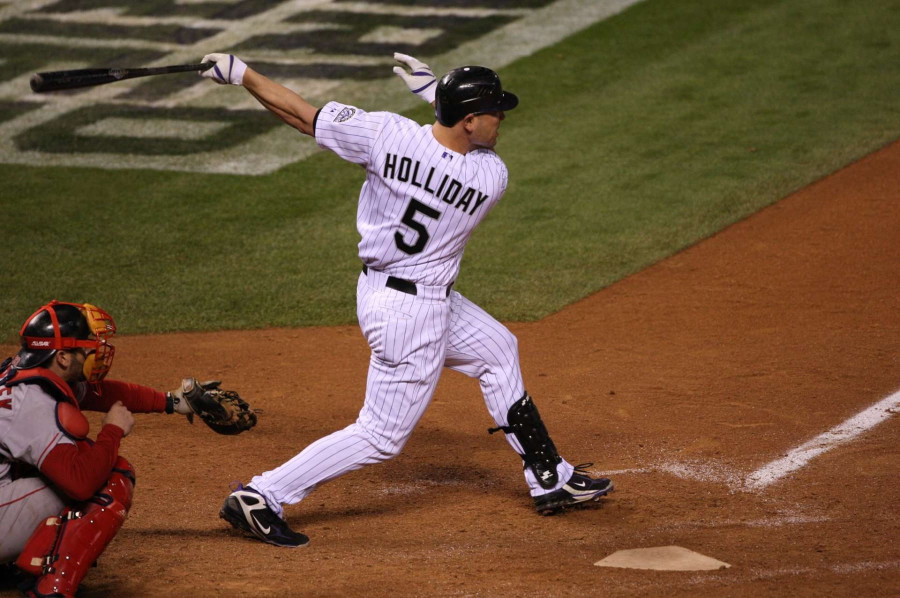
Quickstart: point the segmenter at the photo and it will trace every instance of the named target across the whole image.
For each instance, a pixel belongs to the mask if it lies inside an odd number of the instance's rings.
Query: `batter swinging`
[[[242,85],[267,109],[345,160],[365,166],[366,176],[359,197],[357,222],[362,270],[357,283],[357,317],[371,352],[364,405],[356,422],[313,443],[283,465],[257,476],[226,499],[219,516],[270,544],[293,547],[307,545],[309,538],[290,529],[284,521],[282,504],[296,504],[321,484],[369,464],[381,462],[399,454],[431,400],[443,366],[478,379],[491,416],[524,463],[524,474],[538,513],[547,514],[606,495],[614,488],[609,478],[593,479],[560,457],[522,380],[516,337],[492,316],[452,289],[469,236],[507,190],[508,168],[493,150],[505,112],[517,107],[518,97],[502,89],[498,75],[487,67],[471,66],[454,69],[437,81],[428,66],[411,57],[397,53],[394,57],[412,71],[394,67],[413,92],[435,106],[437,123],[425,126],[390,112],[370,112],[333,101],[318,110],[296,93],[259,74],[233,55],[211,53],[202,59],[217,64],[201,75],[220,83]]]

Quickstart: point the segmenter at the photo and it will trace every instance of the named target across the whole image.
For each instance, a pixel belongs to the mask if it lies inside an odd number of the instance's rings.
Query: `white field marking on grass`
[[[329,10],[360,11],[390,14],[459,14],[471,16],[494,14],[521,16],[485,36],[474,39],[429,60],[436,73],[463,64],[484,64],[496,70],[553,44],[597,22],[610,18],[643,0],[559,0],[538,9],[424,8],[331,0],[282,0],[260,13],[229,23],[219,33],[190,45],[130,39],[64,39],[53,36],[35,36],[10,33],[0,34],[0,41],[89,46],[155,49],[166,54],[145,66],[191,63],[211,50],[235,47],[256,35],[301,30],[309,25],[290,22],[298,13],[327,6]],[[292,128],[279,126],[236,146],[176,156],[106,153],[66,154],[19,149],[14,140],[24,132],[62,118],[66,113],[107,102],[135,103],[121,98],[121,94],[144,83],[138,79],[97,87],[71,96],[52,96],[30,93],[27,74],[0,86],[0,99],[17,100],[42,104],[40,109],[26,112],[0,123],[0,163],[33,165],[125,168],[263,175],[321,151],[312,138],[300,138]],[[382,81],[339,79],[326,82],[310,78],[292,82],[314,106],[335,99],[367,109],[387,109],[398,113],[421,104],[390,70],[394,62],[389,54],[381,58],[385,74]],[[251,96],[235,86],[216,86],[196,76],[196,84],[156,103],[154,107],[170,108],[185,104],[191,107],[264,110]],[[0,20],[15,18],[53,4],[59,0],[20,0],[5,4],[0,0]],[[113,18],[144,24],[153,22],[153,18],[118,15]],[[40,70],[60,70],[87,67],[83,63],[51,68],[46,65]],[[315,54],[315,60],[335,60],[334,56]],[[317,30],[335,25],[318,23],[311,26]],[[246,60],[260,60],[249,49]],[[206,0],[178,0],[183,3],[201,3]],[[87,17],[110,16],[94,13]]]
[[[849,441],[872,428],[895,414],[900,404],[900,392],[899,390],[835,427],[790,451],[786,456],[771,462],[747,476],[742,489],[748,491],[759,490],[803,467],[813,458]]]
[[[136,119],[111,117],[90,124],[75,130],[76,135],[92,137],[96,136],[113,137],[121,136],[126,130],[129,137],[140,138],[160,138],[201,139],[216,133],[225,128],[228,124],[217,122],[202,122],[186,120],[168,119]]]

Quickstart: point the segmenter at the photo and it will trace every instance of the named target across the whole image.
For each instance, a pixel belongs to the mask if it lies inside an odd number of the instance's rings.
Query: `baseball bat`
[[[48,72],[37,73],[32,76],[30,82],[31,89],[37,93],[101,85],[132,78],[192,71],[203,71],[212,67],[216,63],[210,62],[196,64],[189,64],[142,68],[108,68],[82,69]]]

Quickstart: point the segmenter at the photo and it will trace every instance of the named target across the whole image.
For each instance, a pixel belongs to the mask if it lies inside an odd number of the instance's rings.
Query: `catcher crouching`
[[[220,390],[218,381],[202,383],[193,378],[184,379],[179,389],[166,393],[128,382],[104,379],[112,364],[115,348],[110,342],[117,329],[111,315],[94,305],[51,301],[32,314],[21,327],[21,351],[0,365],[0,565],[12,563],[24,573],[23,591],[29,596],[73,596],[89,568],[120,529],[130,509],[135,482],[135,469],[119,453],[120,440],[131,432],[134,424],[132,413],[167,412],[199,417],[218,434],[237,434],[256,425],[256,414],[236,392]],[[81,410],[105,411],[101,429],[92,441],[89,437],[89,424]]]

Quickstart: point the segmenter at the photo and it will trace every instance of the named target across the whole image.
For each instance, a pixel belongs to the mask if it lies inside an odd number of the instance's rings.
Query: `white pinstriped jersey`
[[[474,229],[500,199],[506,190],[508,175],[504,162],[492,150],[480,149],[462,155],[446,148],[434,138],[431,125],[423,126],[405,117],[390,112],[369,112],[337,102],[329,102],[320,111],[316,119],[315,138],[320,147],[332,150],[342,158],[366,166],[366,180],[362,186],[358,202],[357,227],[360,235],[359,256],[367,267],[424,285],[441,286],[450,284],[456,280],[465,246]]]

